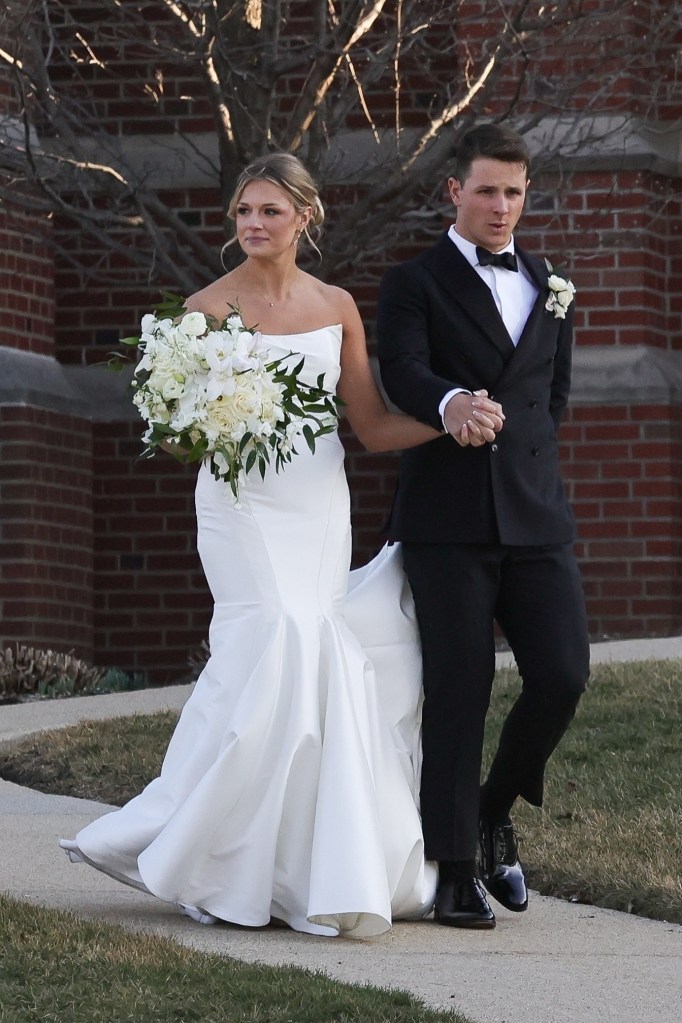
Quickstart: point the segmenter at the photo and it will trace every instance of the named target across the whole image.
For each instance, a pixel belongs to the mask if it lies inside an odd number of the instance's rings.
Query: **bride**
[[[350,574],[350,513],[341,442],[334,432],[317,440],[314,456],[304,446],[281,473],[250,474],[235,505],[227,483],[214,479],[206,464],[199,471],[196,492],[199,552],[215,604],[210,630],[210,658],[186,704],[169,745],[159,777],[123,808],[105,815],[62,844],[69,856],[174,904],[197,921],[261,926],[276,918],[306,933],[363,937],[386,931],[394,918],[417,918],[430,912],[435,892],[435,865],[424,861],[418,804],[421,663],[410,593],[401,571],[399,547],[386,548],[368,567]],[[186,307],[222,320],[231,306],[239,305],[246,323],[257,324],[274,356],[304,355],[303,378],[312,384],[324,372],[325,386],[342,398],[350,425],[362,444],[374,452],[415,446],[439,435],[430,427],[387,410],[372,378],[360,315],[350,295],[303,272],[296,264],[297,245],[322,223],[324,214],[313,180],[296,157],[278,152],[253,162],[240,176],[229,210],[245,260],[236,268],[189,299]]]

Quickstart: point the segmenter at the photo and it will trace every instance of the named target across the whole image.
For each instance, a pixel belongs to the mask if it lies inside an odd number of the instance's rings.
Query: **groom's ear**
[[[460,202],[461,185],[460,180],[454,177],[450,177],[447,182],[449,194],[452,201],[455,206],[459,206]]]

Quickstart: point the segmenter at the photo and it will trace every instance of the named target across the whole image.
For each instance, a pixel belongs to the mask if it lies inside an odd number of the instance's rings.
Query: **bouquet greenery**
[[[240,310],[234,306],[221,323],[199,312],[185,312],[183,298],[165,292],[163,303],[142,318],[140,336],[123,339],[123,343],[137,348],[142,356],[133,374],[134,402],[148,426],[143,436],[146,455],[152,455],[162,445],[184,463],[209,459],[213,477],[228,482],[236,501],[246,476],[256,467],[263,478],[270,464],[278,471],[296,454],[295,442],[302,437],[312,452],[317,437],[332,432],[337,426],[339,400],[324,387],[324,374],[319,376],[314,386],[301,380],[304,358],[293,353],[272,359],[259,330],[245,327]]]

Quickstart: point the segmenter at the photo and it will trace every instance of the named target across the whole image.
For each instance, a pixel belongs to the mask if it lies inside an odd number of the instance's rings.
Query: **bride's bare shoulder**
[[[232,306],[236,304],[237,298],[231,278],[231,274],[229,273],[189,296],[185,302],[185,306],[188,312],[199,311],[220,321],[230,312]]]
[[[319,289],[318,294],[328,308],[330,316],[334,317],[334,322],[344,322],[348,316],[353,314],[356,310],[356,306],[354,300],[349,292],[337,286],[324,283],[316,280],[314,285]]]

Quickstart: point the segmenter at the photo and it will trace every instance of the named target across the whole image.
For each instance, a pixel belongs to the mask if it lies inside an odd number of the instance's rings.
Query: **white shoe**
[[[196,922],[205,925],[213,925],[219,921],[217,917],[200,909],[200,908],[186,904],[178,903],[178,907],[183,914],[189,917]]]

